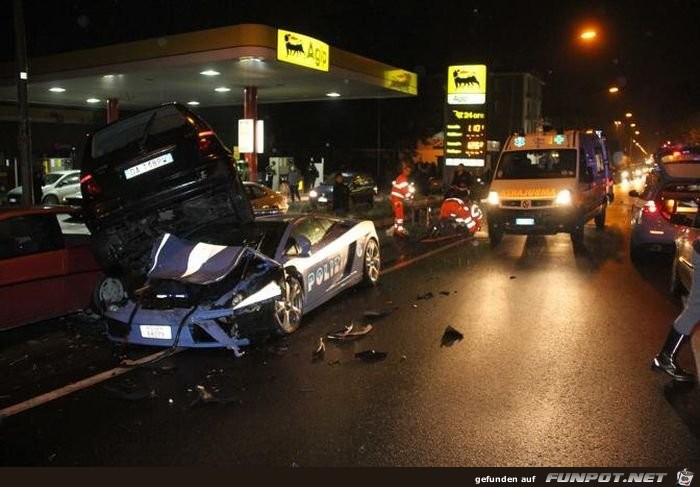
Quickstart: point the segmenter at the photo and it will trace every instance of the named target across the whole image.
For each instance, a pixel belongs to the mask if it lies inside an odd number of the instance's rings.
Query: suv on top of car
[[[182,105],[172,103],[150,109],[112,123],[88,136],[82,165],[81,184],[85,222],[92,234],[96,257],[104,268],[115,274],[131,273],[143,277],[147,269],[147,261],[153,240],[165,232],[178,233],[226,216],[242,224],[253,221],[253,213],[239,177],[232,163],[231,154],[207,123]]]
[[[374,197],[377,193],[378,189],[376,184],[373,178],[367,174],[352,172],[342,172],[343,180],[345,184],[349,187],[351,204],[366,203],[371,207],[374,202]],[[333,187],[335,183],[335,172],[327,176],[325,181],[309,192],[309,200],[312,205],[328,205],[332,204],[333,192]]]

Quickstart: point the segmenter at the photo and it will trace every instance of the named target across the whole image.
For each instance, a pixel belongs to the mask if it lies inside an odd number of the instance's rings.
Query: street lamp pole
[[[29,121],[27,88],[28,80],[28,66],[26,44],[24,16],[22,0],[14,0],[14,19],[16,54],[16,76],[18,99],[18,138],[19,162],[21,166],[22,191],[22,205],[29,206],[34,202],[31,151],[31,129]]]

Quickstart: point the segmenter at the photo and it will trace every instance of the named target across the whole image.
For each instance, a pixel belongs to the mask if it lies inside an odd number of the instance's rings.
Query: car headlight
[[[261,303],[261,302],[270,300],[278,296],[282,295],[282,289],[279,284],[273,281],[264,286],[264,287],[243,299],[236,299],[239,298],[243,298],[242,295],[238,294],[233,298],[232,303],[233,310],[237,310]]]
[[[629,178],[629,171],[625,170],[621,172],[621,177],[626,179]]]
[[[309,193],[309,197],[312,198],[317,198],[318,196],[318,192],[315,190],[311,190]]]
[[[572,202],[572,198],[571,191],[567,189],[563,190],[558,193],[555,199],[555,204],[560,205],[570,205]]]
[[[494,205],[495,206],[500,204],[500,199],[498,193],[494,191],[490,191],[487,200],[490,205]]]

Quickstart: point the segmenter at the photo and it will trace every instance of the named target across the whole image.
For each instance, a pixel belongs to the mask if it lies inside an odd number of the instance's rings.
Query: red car
[[[90,237],[83,225],[71,223],[71,216],[76,210],[65,207],[39,207],[28,209],[0,209],[0,331],[33,322],[52,318],[90,306],[95,286],[103,274],[90,249]]]

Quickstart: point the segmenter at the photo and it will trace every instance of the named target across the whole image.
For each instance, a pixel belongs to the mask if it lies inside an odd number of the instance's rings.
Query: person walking
[[[307,193],[312,190],[315,186],[316,180],[319,175],[319,173],[312,159],[309,163],[307,170],[304,177],[304,189]]]
[[[293,203],[295,199],[300,201],[301,199],[298,186],[301,178],[301,174],[295,165],[291,165],[289,170],[288,177],[288,182],[290,189],[290,195]]]
[[[691,287],[688,297],[686,308],[680,313],[673,323],[661,350],[652,362],[652,369],[668,374],[674,381],[685,382],[696,382],[696,376],[688,371],[683,370],[677,362],[677,355],[681,346],[692,334],[696,325],[700,320],[700,239],[693,241],[693,248],[692,261],[694,268]]]
[[[332,208],[335,214],[339,216],[345,216],[349,210],[350,192],[349,187],[345,184],[343,176],[340,172],[335,175],[335,182],[333,188],[333,197]]]
[[[404,226],[404,204],[410,196],[410,186],[409,177],[412,171],[412,166],[405,161],[402,165],[402,171],[393,182],[390,197],[394,213],[394,236],[407,237],[408,233]]]

